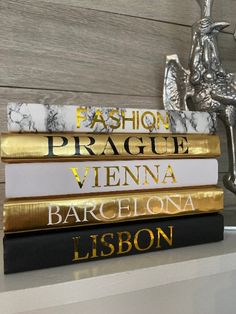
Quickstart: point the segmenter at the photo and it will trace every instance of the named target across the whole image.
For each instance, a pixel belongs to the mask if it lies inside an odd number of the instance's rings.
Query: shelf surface
[[[225,240],[221,242],[157,252],[149,253],[141,255],[118,258],[54,268],[8,275],[3,275],[3,265],[1,261],[0,288],[0,309],[4,309],[4,314],[30,311],[97,299],[152,288],[183,281],[193,279],[229,272],[236,270],[236,232],[225,231]],[[3,255],[1,247],[0,255]]]
[[[79,313],[88,314],[130,314],[157,313],[180,314],[235,314],[236,302],[235,296],[236,286],[236,270],[229,272],[182,281],[160,286],[107,297],[81,302],[74,303],[27,312],[22,312],[19,314],[75,314]]]

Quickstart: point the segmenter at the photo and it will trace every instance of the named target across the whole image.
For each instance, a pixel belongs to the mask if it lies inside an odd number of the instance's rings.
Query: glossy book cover
[[[149,190],[142,194],[138,191],[134,191],[119,193],[101,193],[94,195],[79,195],[63,197],[57,196],[53,197],[37,198],[9,199],[4,202],[3,209],[3,227],[5,233],[27,232],[31,231],[78,227],[85,227],[85,226],[126,222],[133,220],[156,219],[158,218],[216,212],[223,210],[223,189],[214,186],[212,187],[203,187],[161,190]]]

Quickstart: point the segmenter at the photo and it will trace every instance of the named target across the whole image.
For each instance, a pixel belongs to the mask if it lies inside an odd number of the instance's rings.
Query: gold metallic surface
[[[5,233],[23,232],[35,230],[53,229],[101,224],[114,223],[123,221],[160,218],[173,216],[215,212],[223,210],[223,190],[217,187],[211,186],[209,187],[189,188],[161,190],[149,190],[142,193],[139,191],[134,192],[112,193],[103,193],[98,196],[90,194],[64,197],[50,197],[38,199],[34,198],[22,199],[9,199],[4,204],[4,229]]]
[[[114,159],[118,160],[123,159],[151,159],[163,158],[216,157],[220,155],[220,148],[219,137],[215,135],[196,135],[150,134],[94,134],[59,134],[55,135],[49,134],[24,134],[6,133],[1,135],[1,155],[2,161],[9,162],[41,161],[60,160],[105,160]]]
[[[101,236],[95,235],[90,235],[87,239],[86,244],[88,244],[88,250],[85,256],[85,253],[81,254],[80,249],[84,247],[80,243],[80,236],[72,238],[73,244],[73,257],[72,262],[79,262],[82,260],[88,260],[96,258],[107,257],[113,255],[124,255],[128,254],[133,250],[140,252],[148,251],[154,246],[156,246],[156,249],[162,249],[161,242],[165,241],[169,247],[173,247],[173,234],[174,226],[168,226],[169,231],[169,235],[161,228],[157,227],[155,231],[151,229],[146,228],[137,230],[132,238],[132,233],[128,231],[122,231],[115,233],[105,233]],[[141,247],[139,242],[139,235],[144,232],[146,235],[145,239],[146,247]],[[114,243],[109,243],[108,235],[112,240],[117,238],[116,242],[118,242],[118,246],[117,251]],[[108,247],[111,251],[108,253],[104,253],[103,246]],[[108,238],[105,242],[104,237]]]

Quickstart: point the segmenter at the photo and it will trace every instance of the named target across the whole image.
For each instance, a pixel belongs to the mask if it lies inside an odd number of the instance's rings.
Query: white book
[[[211,185],[217,184],[218,176],[218,162],[214,159],[172,159],[168,160],[147,160],[103,161],[69,162],[39,163],[6,164],[6,198],[61,195],[89,193],[112,192],[119,191],[138,190],[143,191],[149,189],[172,188]]]
[[[213,113],[185,111],[166,111],[162,110],[108,107],[92,106],[87,107],[75,105],[55,105],[27,103],[9,103],[7,109],[8,131],[13,132],[69,132],[102,133],[183,133],[193,134],[197,133],[206,134],[211,134],[216,132],[216,115]]]

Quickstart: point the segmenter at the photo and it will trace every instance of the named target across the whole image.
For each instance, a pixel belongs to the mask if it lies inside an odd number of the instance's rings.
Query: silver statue
[[[226,188],[236,194],[236,157],[235,153],[236,145],[235,139],[236,113],[236,83],[234,79],[234,75],[225,71],[222,65],[219,55],[217,41],[217,36],[220,31],[229,25],[229,23],[223,22],[214,22],[211,15],[213,0],[197,0],[201,8],[201,19],[192,26],[192,44],[189,61],[189,69],[184,69],[181,65],[177,55],[172,55],[167,57],[164,84],[163,98],[165,110],[191,110],[215,112],[225,125],[228,145],[229,165],[229,172],[224,178],[224,184]]]

